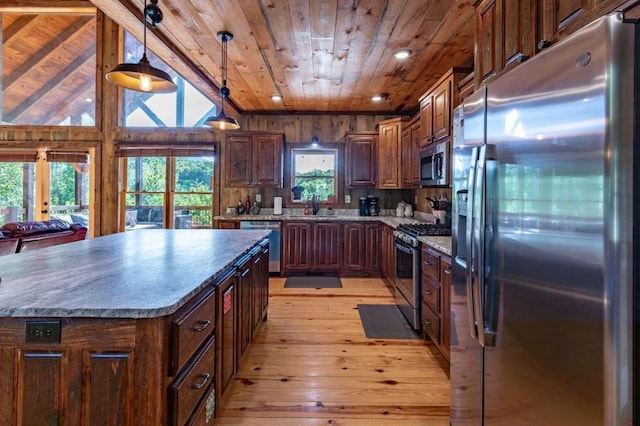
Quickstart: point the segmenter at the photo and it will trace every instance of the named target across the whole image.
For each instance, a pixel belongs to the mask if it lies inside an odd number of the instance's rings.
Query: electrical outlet
[[[350,204],[351,202],[351,196],[348,194],[346,194],[345,197],[345,202],[346,204]]]
[[[26,321],[25,339],[25,343],[60,343],[61,333],[61,321]]]
[[[256,194],[255,198],[256,202],[261,203],[261,194]]]
[[[417,207],[418,201],[418,197],[416,194],[414,197],[414,205],[416,205]]]

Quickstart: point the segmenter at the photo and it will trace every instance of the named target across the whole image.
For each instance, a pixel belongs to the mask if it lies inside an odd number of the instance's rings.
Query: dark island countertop
[[[171,314],[202,289],[211,283],[237,260],[268,235],[270,231],[256,230],[144,230],[122,233],[6,256],[0,257],[0,317],[89,317],[112,318],[151,318]]]

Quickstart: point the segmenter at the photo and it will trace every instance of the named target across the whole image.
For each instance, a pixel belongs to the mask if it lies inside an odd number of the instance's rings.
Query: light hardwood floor
[[[271,278],[268,321],[263,324],[245,358],[215,425],[283,426],[304,425],[448,425],[450,386],[447,371],[448,367],[434,347],[421,340],[374,340],[366,338],[359,319],[357,304],[393,304],[393,297],[381,279],[342,278],[343,289],[284,289],[284,278]]]

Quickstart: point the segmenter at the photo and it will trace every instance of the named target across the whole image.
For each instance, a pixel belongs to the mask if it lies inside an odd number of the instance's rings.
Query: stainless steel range
[[[445,225],[420,223],[400,224],[394,234],[395,257],[394,280],[396,304],[414,329],[420,330],[421,326],[420,314],[421,298],[421,260],[418,236],[451,236],[451,228]]]

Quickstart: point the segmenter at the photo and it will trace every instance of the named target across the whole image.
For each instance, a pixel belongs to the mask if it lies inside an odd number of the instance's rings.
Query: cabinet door
[[[365,270],[373,272],[379,272],[381,266],[380,251],[380,226],[376,223],[368,223],[364,225],[365,231],[364,265]]]
[[[252,271],[251,286],[252,290],[251,315],[251,332],[253,337],[255,334],[262,321],[262,312],[263,308],[262,301],[263,284],[262,280],[263,268],[263,259],[261,255],[261,251],[256,252],[251,261],[252,265]]]
[[[269,187],[282,188],[283,184],[282,160],[283,156],[283,139],[281,135],[257,135],[253,137],[253,155],[252,159],[253,167],[253,184],[262,187]]]
[[[502,19],[495,0],[485,0],[480,3],[476,9],[476,33],[475,68],[476,86],[480,86],[480,83],[496,75],[501,69],[500,65],[502,61],[500,54],[502,42],[502,27],[501,23]]]
[[[504,30],[503,37],[503,49],[501,53],[503,60],[501,68],[506,68],[511,64],[515,64],[521,62],[534,55],[535,51],[536,11],[536,0],[500,0],[502,8],[502,22]]]
[[[419,166],[420,136],[420,131],[421,129],[419,120],[412,124],[411,129],[411,157],[409,162],[407,166],[410,171],[409,175],[411,184],[412,187],[417,188],[419,184]]]
[[[365,224],[344,224],[344,268],[353,271],[360,271],[364,269],[365,241]]]
[[[541,23],[540,27],[542,40],[554,41],[559,38],[559,32],[568,25],[580,19],[598,3],[604,3],[600,0],[546,0],[541,2]]]
[[[377,135],[373,134],[351,134],[346,136],[346,159],[345,163],[346,183],[346,187],[350,188],[359,187],[375,187],[376,183],[376,165]]]
[[[424,147],[430,144],[433,140],[433,99],[432,95],[427,95],[420,100],[420,142],[419,140],[420,147]]]
[[[379,142],[378,157],[381,161],[378,162],[378,178],[377,187],[381,189],[396,189],[401,188],[401,180],[399,164],[401,160],[400,155],[401,150],[400,145],[401,120],[393,120],[392,122],[379,124]]]
[[[283,242],[282,246],[283,266],[285,270],[301,270],[306,271],[312,269],[311,248],[312,235],[311,232],[311,224],[307,223],[285,223],[283,229]]]
[[[439,86],[435,89],[433,97],[434,107],[433,122],[434,140],[436,141],[448,137],[451,132],[450,105],[451,89],[451,79],[447,79]]]
[[[225,182],[227,187],[244,187],[252,185],[252,167],[251,163],[252,151],[252,144],[251,137],[247,136],[234,135],[226,138],[225,145],[226,159],[225,166],[226,170],[225,175]]]
[[[314,226],[314,269],[325,271],[331,270],[332,271],[341,269],[342,265],[342,227],[340,223],[316,223]]]
[[[216,323],[216,358],[217,362],[216,381],[217,397],[219,401],[223,399],[223,396],[232,382],[236,369],[236,335],[235,331],[237,318],[236,317],[237,308],[236,303],[236,276],[229,276],[218,286],[217,303],[216,309],[218,316]]]
[[[216,226],[217,229],[239,229],[239,221],[231,220],[215,220],[214,222]]]
[[[451,328],[451,258],[442,255],[440,264],[441,270],[441,293],[442,307],[441,311],[442,325],[441,352],[448,361],[450,358]]]
[[[412,175],[411,165],[414,161],[416,162],[418,161],[417,157],[413,157],[413,153],[411,135],[411,127],[407,126],[402,130],[401,137],[401,143],[402,165],[401,169],[402,181],[402,187],[405,188],[411,187],[414,182],[412,182],[411,173]]]
[[[262,258],[262,272],[260,277],[262,289],[261,293],[262,315],[262,320],[266,322],[268,310],[269,296],[269,259],[270,247],[267,242],[267,244],[263,246],[260,254]]]
[[[236,342],[237,346],[236,351],[236,365],[240,365],[242,359],[251,340],[251,318],[252,312],[251,308],[252,294],[252,263],[250,259],[246,257],[245,261],[238,265],[238,270],[236,274],[237,278],[235,293],[237,297],[237,318],[238,326],[236,329]]]

